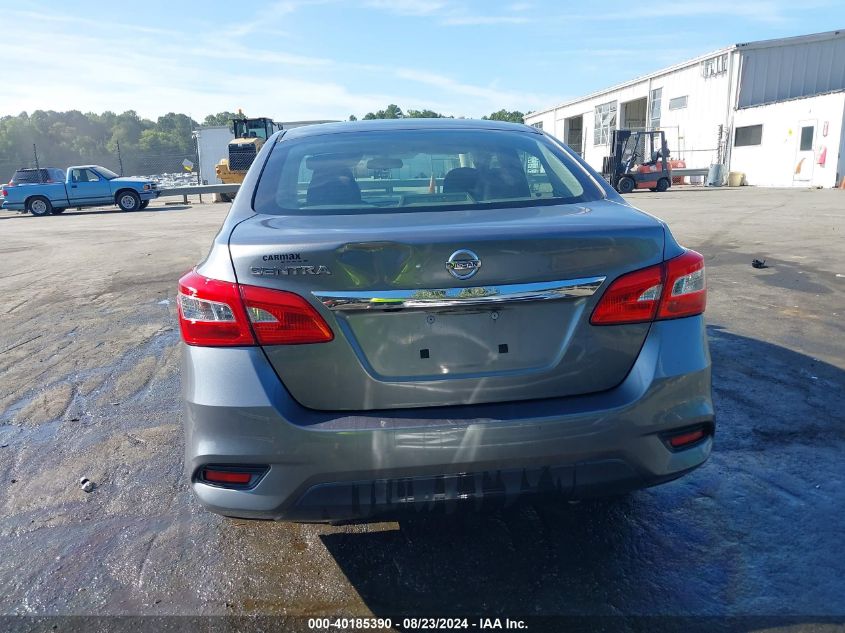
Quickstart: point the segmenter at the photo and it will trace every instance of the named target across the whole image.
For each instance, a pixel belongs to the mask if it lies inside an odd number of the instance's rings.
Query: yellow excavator
[[[237,117],[231,120],[234,137],[228,144],[228,156],[221,159],[215,167],[217,177],[225,184],[242,183],[249,168],[267,139],[274,133],[282,129],[282,125],[266,117],[248,118],[239,110]]]

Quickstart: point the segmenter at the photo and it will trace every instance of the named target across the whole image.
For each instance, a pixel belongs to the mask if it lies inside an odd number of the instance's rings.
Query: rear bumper
[[[710,380],[710,361],[702,316],[654,323],[632,371],[620,385],[609,391],[584,396],[498,404],[357,413],[312,411],[300,407],[287,393],[259,348],[203,348],[184,346],[183,386],[186,403],[186,469],[196,496],[210,510],[231,516],[307,521],[356,519],[404,507],[426,508],[459,499],[508,501],[529,492],[554,492],[573,499],[631,490],[673,479],[704,463],[712,448],[711,436],[684,450],[671,451],[660,435],[668,431],[701,424],[713,425]],[[194,476],[206,464],[266,464],[270,469],[251,490],[232,490],[201,483]]]

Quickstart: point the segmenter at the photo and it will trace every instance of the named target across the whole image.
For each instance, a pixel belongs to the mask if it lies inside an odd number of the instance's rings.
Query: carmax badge
[[[475,275],[482,265],[481,260],[477,254],[470,250],[466,249],[459,249],[453,253],[448,259],[446,263],[446,268],[452,276],[460,280],[465,280],[470,278]]]

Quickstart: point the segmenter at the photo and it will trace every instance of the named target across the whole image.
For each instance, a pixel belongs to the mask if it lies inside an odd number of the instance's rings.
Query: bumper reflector
[[[204,483],[222,487],[242,489],[254,487],[267,471],[269,467],[247,465],[241,466],[219,465],[209,465],[199,469],[197,473],[197,480]]]
[[[251,473],[245,473],[221,471],[208,469],[203,470],[203,479],[211,482],[220,483],[228,483],[245,485],[249,483],[251,478]]]
[[[668,439],[669,444],[674,448],[681,448],[697,442],[709,434],[707,432],[705,428],[701,428],[683,432],[682,433],[670,436]]]

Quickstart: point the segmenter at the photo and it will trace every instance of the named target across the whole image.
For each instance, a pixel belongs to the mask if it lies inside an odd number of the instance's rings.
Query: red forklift
[[[665,192],[671,185],[671,173],[669,163],[669,151],[663,131],[636,131],[619,129],[612,132],[611,142],[612,154],[603,159],[602,176],[621,194],[627,194],[636,189],[648,189],[652,191]]]

